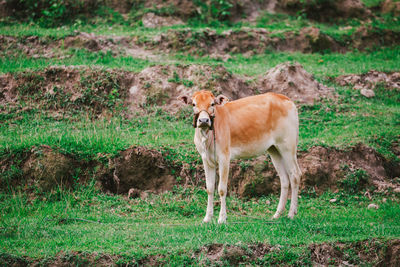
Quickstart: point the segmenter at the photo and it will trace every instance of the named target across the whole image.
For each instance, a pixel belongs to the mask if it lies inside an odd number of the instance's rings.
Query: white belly
[[[269,139],[256,142],[253,143],[235,147],[231,147],[230,154],[230,158],[232,159],[245,158],[250,158],[258,156],[264,154],[267,150],[273,144],[273,140],[269,138]]]

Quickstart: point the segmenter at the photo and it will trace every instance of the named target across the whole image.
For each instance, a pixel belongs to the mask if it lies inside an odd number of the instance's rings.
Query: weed
[[[343,166],[343,170],[348,173],[347,174],[345,178],[339,181],[339,185],[341,186],[343,190],[351,194],[358,193],[360,192],[361,188],[365,187],[366,183],[367,185],[369,181],[369,176],[367,172],[366,171],[362,169],[358,169],[352,170],[346,165],[347,166]]]

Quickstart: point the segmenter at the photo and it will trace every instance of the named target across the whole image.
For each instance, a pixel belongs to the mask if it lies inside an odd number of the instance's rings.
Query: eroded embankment
[[[341,242],[313,244],[307,246],[303,245],[297,246],[297,251],[296,256],[290,258],[290,265],[343,266],[366,265],[395,267],[400,265],[400,239],[388,240],[382,240],[372,239],[368,240],[355,242]],[[271,265],[289,265],[285,253],[292,253],[289,247],[284,247],[280,245],[273,245],[258,243],[257,244],[241,245],[235,245],[213,244],[207,245],[195,251],[191,255],[187,255],[190,262],[202,265],[221,265],[225,264],[234,265],[248,264]],[[34,266],[43,264],[54,266],[60,266],[81,265],[86,266],[135,265],[158,266],[163,264],[168,256],[159,254],[141,257],[141,259],[129,259],[123,256],[98,253],[94,253],[71,251],[73,252],[61,252],[54,256],[43,259],[35,259],[28,257],[19,257],[7,254],[0,254],[0,264],[10,266]]]
[[[70,112],[89,111],[94,114],[100,114],[124,107],[130,115],[138,112],[145,113],[152,106],[160,107],[166,111],[175,113],[183,107],[177,97],[184,94],[190,94],[199,89],[211,90],[215,95],[222,94],[233,100],[258,93],[274,92],[285,94],[293,100],[303,104],[310,104],[322,98],[330,98],[334,96],[333,89],[319,83],[297,63],[282,63],[254,80],[229,73],[223,66],[192,65],[184,66],[155,66],[147,68],[139,73],[117,70],[107,70],[99,68],[75,67],[49,67],[42,71],[26,71],[21,73],[0,75],[0,97],[1,111],[15,114],[24,109],[37,109],[62,112],[66,113]]]
[[[356,49],[360,50],[373,49],[379,47],[400,45],[400,32],[388,29],[379,29],[372,26],[362,26],[356,29],[354,33],[337,37],[330,36],[311,26],[302,28],[299,32],[295,31],[289,31],[274,33],[262,28],[244,28],[224,31],[220,33],[208,28],[197,30],[188,28],[180,29],[170,29],[166,32],[150,36],[119,37],[90,34],[82,32],[74,36],[68,36],[63,39],[55,39],[48,37],[42,37],[32,36],[24,37],[0,36],[0,49],[11,55],[17,51],[34,58],[65,58],[71,56],[68,52],[68,48],[83,48],[93,52],[101,51],[110,53],[115,56],[122,55],[128,55],[137,58],[153,58],[158,53],[180,52],[203,55],[208,54],[215,58],[227,59],[226,54],[233,54],[242,53],[246,56],[265,53],[265,51],[281,51],[309,53],[332,51],[342,53]]]
[[[148,192],[155,193],[161,193],[172,189],[174,185],[185,185],[204,186],[204,173],[201,164],[194,162],[190,164],[167,160],[167,152],[162,153],[158,151],[141,147],[133,147],[120,152],[116,157],[99,160],[79,160],[76,156],[64,153],[46,146],[33,148],[15,155],[5,155],[1,160],[2,172],[1,189],[18,188],[32,192],[36,189],[43,191],[49,191],[58,188],[70,188],[80,184],[86,184],[94,178],[97,187],[100,191],[122,194],[126,194],[130,192],[131,196],[138,197]],[[319,194],[327,190],[343,190],[353,193],[368,189],[372,191],[385,193],[392,192],[400,193],[400,166],[399,162],[388,160],[373,149],[360,144],[343,150],[318,146],[312,148],[308,151],[299,153],[298,158],[300,167],[303,173],[301,181],[301,187],[304,192],[311,192]],[[261,156],[251,161],[233,161],[231,165],[229,184],[229,191],[242,197],[255,197],[277,193],[280,189],[280,182],[270,160],[267,156]]]

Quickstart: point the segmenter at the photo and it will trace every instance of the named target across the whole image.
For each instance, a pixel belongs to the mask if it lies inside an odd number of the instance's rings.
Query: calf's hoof
[[[212,217],[213,216],[209,216],[207,214],[203,220],[204,223],[207,223],[211,221]]]
[[[218,224],[222,224],[226,223],[226,216],[220,216],[218,220]]]

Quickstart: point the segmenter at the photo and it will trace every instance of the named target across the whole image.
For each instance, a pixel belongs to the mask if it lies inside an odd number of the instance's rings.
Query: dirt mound
[[[177,183],[176,179],[172,174],[172,167],[165,160],[163,156],[159,151],[151,150],[141,147],[133,147],[120,153],[120,155],[113,160],[112,173],[112,177],[110,177],[111,171],[108,176],[101,178],[105,189],[115,193],[125,194],[133,188],[139,191],[150,191],[156,193],[161,193],[172,189]]]
[[[276,9],[282,11],[292,14],[304,13],[308,18],[319,21],[324,22],[334,21],[340,19],[356,18],[365,19],[371,16],[372,14],[370,10],[366,8],[362,1],[358,0],[337,0],[339,1],[329,0],[318,1],[310,0],[283,0],[285,1],[280,1]]]
[[[400,240],[393,240],[384,242],[377,240],[368,240],[366,241],[362,241],[351,243],[344,243],[340,242],[332,243],[312,244],[309,248],[313,265],[332,266],[330,265],[339,266],[349,266],[369,264],[376,266],[398,266],[400,262]]]
[[[263,93],[268,92],[272,92],[284,94],[293,100],[295,100],[301,103],[312,104],[316,101],[322,98],[329,98],[333,97],[334,93],[333,89],[325,86],[319,83],[298,63],[290,63],[288,62],[280,64],[273,68],[267,71],[267,73],[262,76],[259,81],[259,91]]]
[[[6,190],[10,187],[22,189],[29,192],[36,191],[50,191],[57,188],[72,188],[76,185],[81,184],[86,184],[90,179],[94,178],[97,182],[96,187],[100,190],[113,193],[126,194],[131,189],[138,193],[138,196],[143,192],[161,193],[172,189],[174,185],[178,184],[172,173],[180,169],[166,162],[163,156],[160,152],[142,147],[134,147],[120,152],[118,156],[111,160],[106,164],[99,160],[80,160],[72,155],[62,153],[56,149],[53,149],[47,146],[40,146],[13,157],[2,158],[0,162],[1,170],[1,175],[5,178],[0,180],[0,189]]]
[[[21,188],[28,192],[50,191],[59,188],[68,188],[72,187],[78,183],[84,183],[88,178],[88,173],[84,170],[95,167],[89,163],[83,163],[79,161],[72,155],[62,153],[59,151],[44,145],[39,147],[34,147],[28,151],[24,151],[14,155],[5,156],[0,159],[1,172],[0,187],[1,190],[6,190],[10,188]]]
[[[381,72],[374,70],[372,70],[367,73],[359,75],[354,74],[348,75],[343,75],[336,78],[335,81],[342,86],[350,85],[359,90],[362,89],[374,89],[378,85],[383,85],[387,89],[400,91],[400,72],[393,72],[389,73]]]
[[[4,253],[0,254],[0,265],[5,266],[71,266],[114,266],[120,259],[121,261],[121,256],[117,256],[106,254],[98,253],[96,252],[92,253],[73,251],[69,252],[65,252],[61,251],[55,256],[43,259],[34,259],[27,257],[19,257],[7,254]]]
[[[328,189],[332,191],[339,189],[345,190],[353,193],[358,192],[366,188],[374,187],[376,191],[381,192],[393,191],[400,192],[400,183],[394,178],[400,176],[400,165],[387,160],[373,149],[360,144],[345,150],[340,150],[318,146],[312,148],[306,152],[299,153],[298,157],[299,165],[302,171],[301,186],[302,190],[308,190],[319,194],[324,192]],[[232,161],[228,189],[239,196],[248,197],[257,197],[270,194],[274,194],[280,190],[280,181],[272,164],[266,156],[261,156],[251,161]]]
[[[316,27],[310,27],[302,29],[299,34],[294,32],[286,32],[283,37],[276,37],[263,28],[247,28],[245,27],[237,30],[229,30],[225,31],[220,34],[214,30],[208,29],[197,30],[187,29],[171,29],[144,42],[147,48],[162,50],[168,52],[177,51],[195,54],[213,54],[238,53],[245,53],[251,51],[254,53],[263,53],[267,50],[288,51],[300,51],[304,53],[322,52],[328,50],[336,52],[341,52],[347,50],[328,35],[321,33]],[[136,43],[140,46],[144,43]]]
[[[53,49],[58,46],[58,42],[46,37],[31,36],[25,37],[16,37],[10,36],[0,35],[0,50],[4,51],[4,55],[13,56],[17,53],[24,53],[27,57],[38,58],[49,58],[60,57],[62,56]]]
[[[87,111],[91,111],[95,114],[100,114],[104,111],[112,110],[122,105],[122,99],[125,99],[134,75],[130,72],[111,70],[106,70],[99,68],[73,67],[49,67],[44,70],[36,72],[26,71],[21,73],[0,75],[0,102],[3,110],[6,106],[11,107],[22,108],[19,103],[24,102],[29,106],[35,107],[38,103],[40,107],[45,110],[78,112],[83,110]]]
[[[64,39],[63,44],[65,48],[71,48],[69,47],[80,48],[85,48],[90,51],[94,52],[102,50],[110,50],[116,46],[114,39],[110,38],[106,38],[101,36],[97,36],[92,33],[88,33],[82,32],[78,35],[74,36],[69,36]]]
[[[233,100],[253,94],[252,89],[241,79],[231,74],[222,66],[191,65],[189,66],[156,66],[147,68],[140,72],[129,90],[130,95],[128,101],[132,110],[139,110],[150,105],[162,105],[165,110],[174,111],[181,109],[182,105],[177,99],[178,96],[184,94],[191,94],[195,91],[200,89],[211,90],[215,95],[222,94]]]
[[[352,41],[351,42],[351,46],[356,49],[361,50],[371,49],[378,48],[384,46],[392,46],[400,44],[400,31],[395,31],[388,29],[381,29],[370,26],[367,27],[363,26],[357,29],[355,33],[351,37]]]
[[[96,115],[104,115],[123,106],[128,107],[128,116],[140,112],[148,112],[150,107],[155,106],[174,113],[183,107],[177,97],[183,94],[190,94],[199,89],[211,90],[215,95],[223,94],[232,100],[245,97],[259,92],[263,93],[272,91],[284,94],[299,102],[308,104],[322,97],[332,97],[331,90],[318,83],[300,65],[285,63],[277,66],[269,71],[258,81],[249,82],[247,78],[235,76],[226,70],[223,66],[191,65],[177,65],[148,67],[139,73],[117,70],[108,70],[100,68],[72,67],[50,67],[38,72],[26,71],[21,73],[0,75],[0,104],[5,112],[12,106],[12,110],[39,106],[40,108],[53,112],[55,116],[68,115],[65,111],[71,112],[88,111]],[[21,107],[20,102],[26,103],[27,107]]]
[[[150,12],[151,13],[146,13],[142,18],[142,22],[144,26],[150,28],[154,28],[168,26],[176,25],[180,25],[184,24],[183,21],[176,17],[162,17]]]
[[[395,16],[400,16],[400,2],[392,0],[387,0],[382,3],[381,12],[384,13],[390,13],[394,15]]]
[[[212,244],[202,247],[199,251],[195,252],[194,257],[198,258],[202,254],[205,258],[205,259],[212,263],[217,265],[225,261],[229,262],[230,265],[239,266],[237,265],[242,264],[248,262],[253,262],[258,259],[261,259],[267,254],[275,248],[266,244],[259,243],[257,244],[253,244],[246,246],[225,245],[221,244]],[[201,264],[208,264],[205,261]]]

